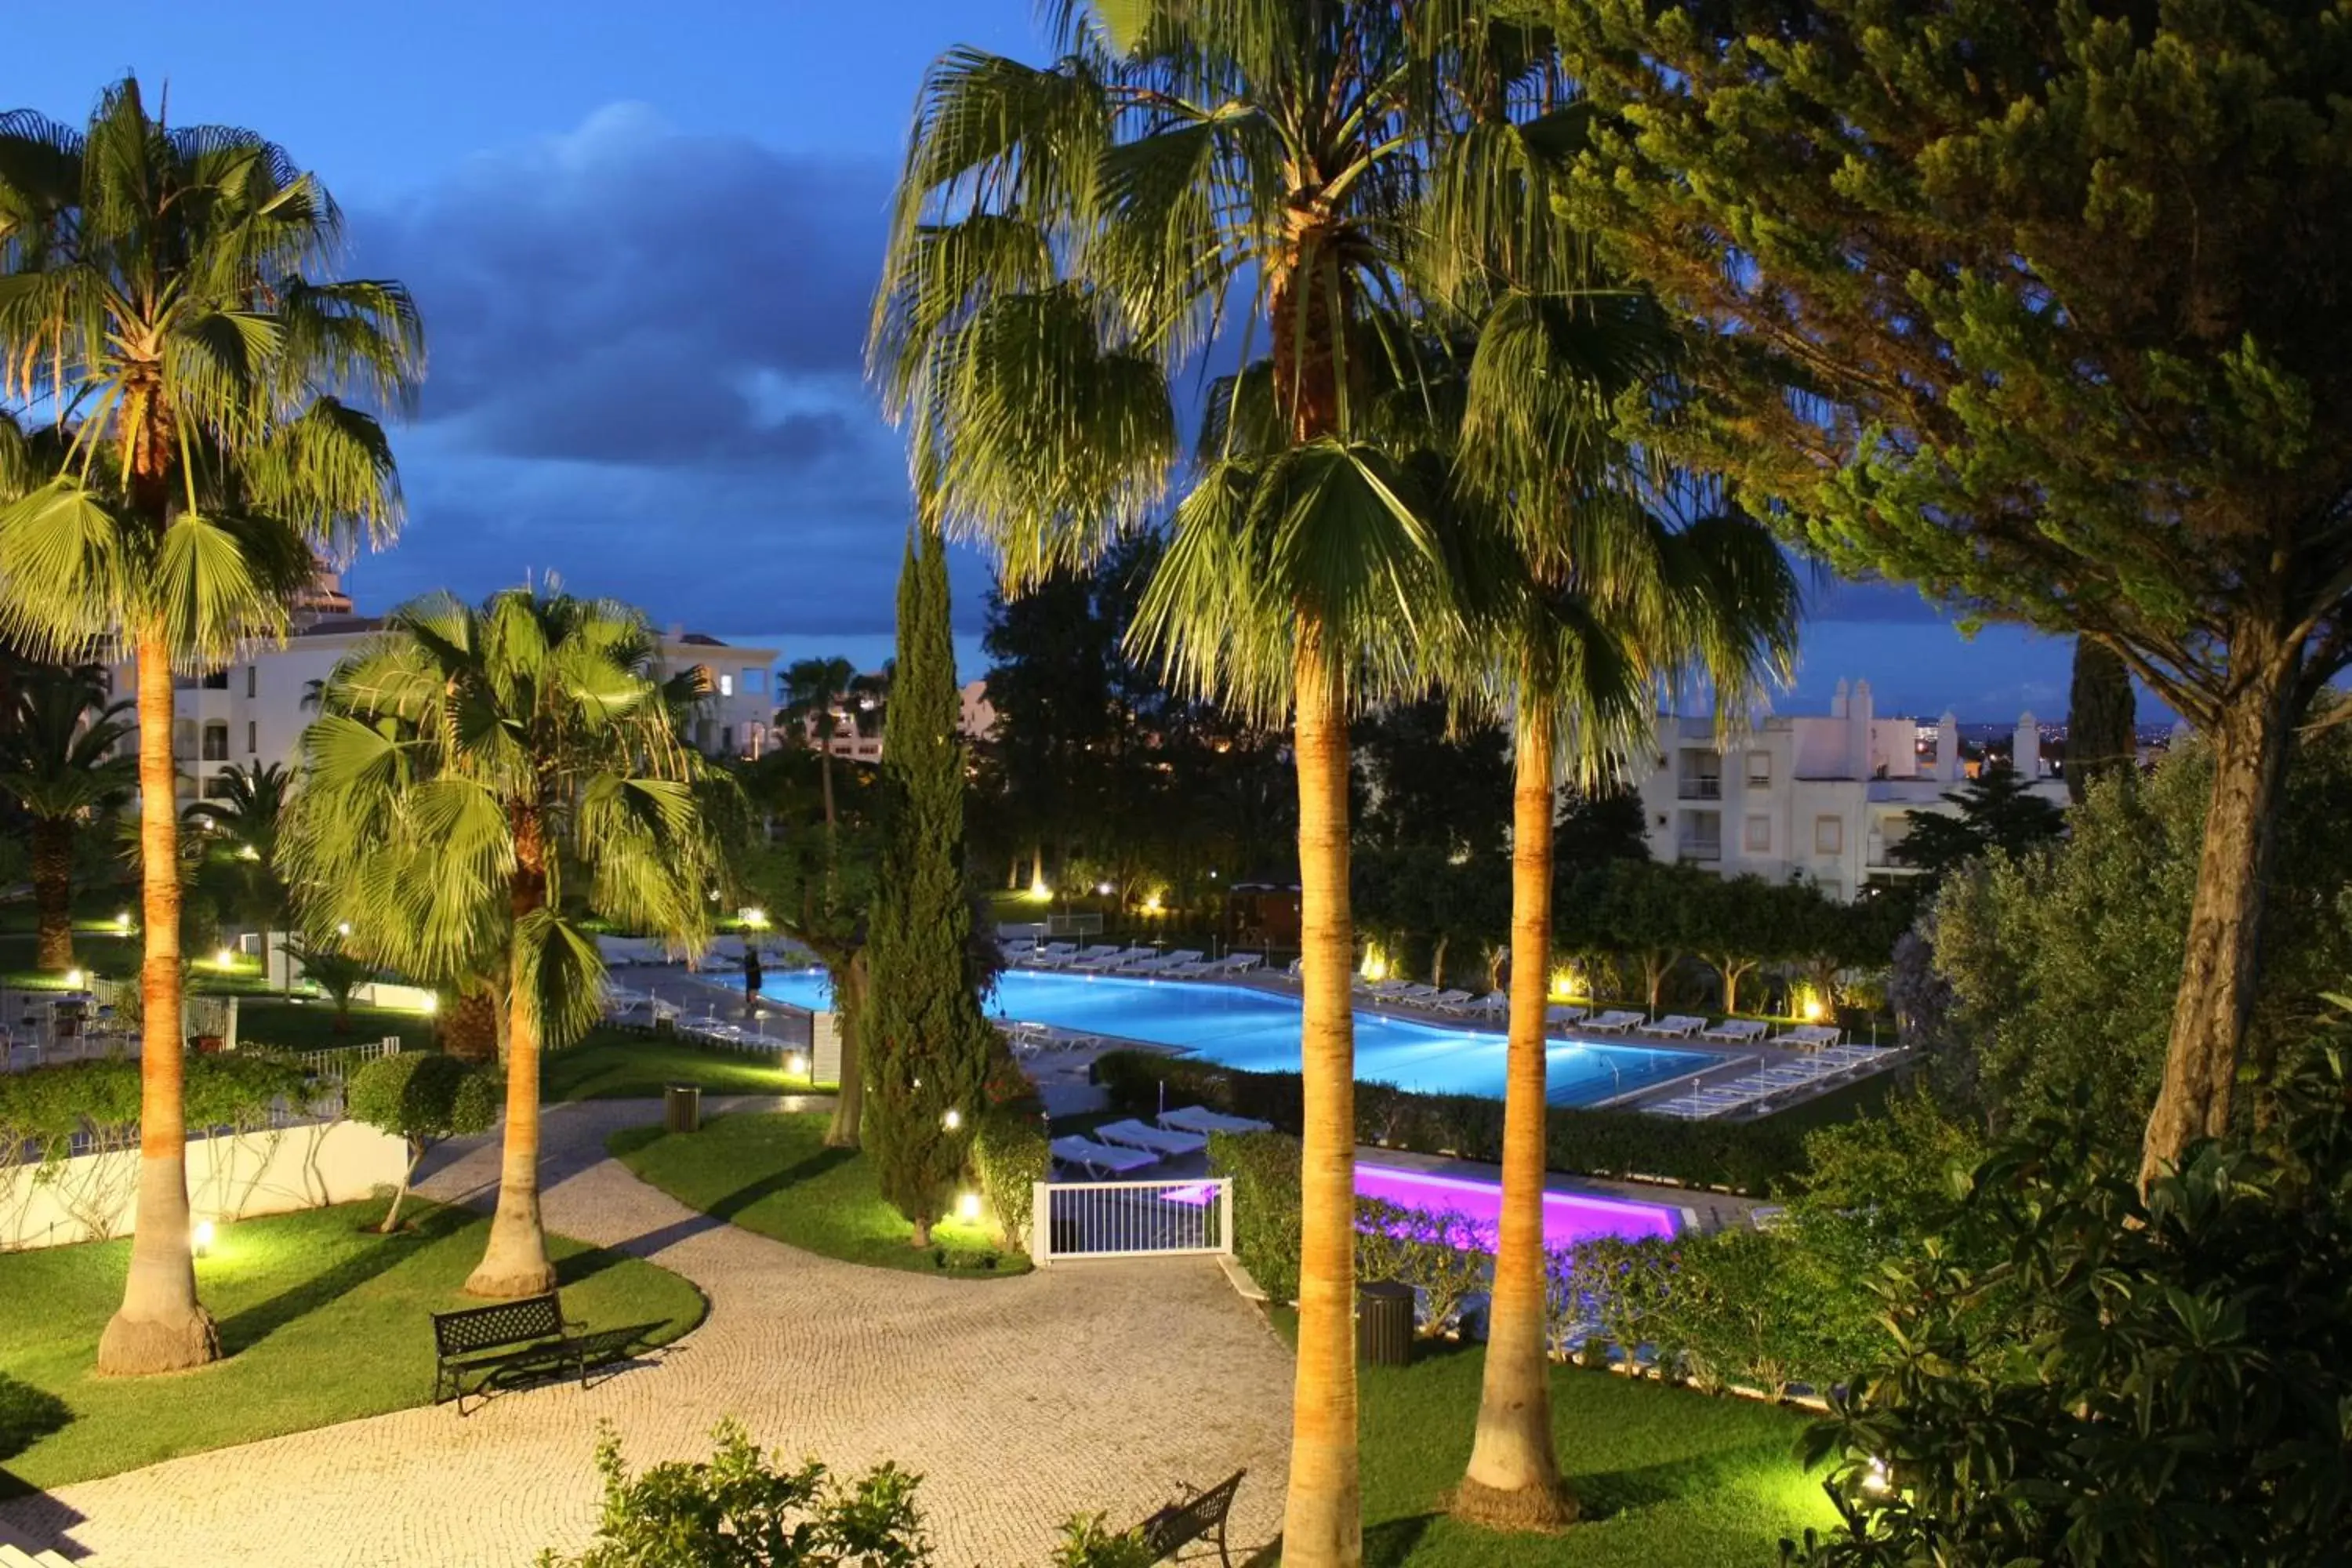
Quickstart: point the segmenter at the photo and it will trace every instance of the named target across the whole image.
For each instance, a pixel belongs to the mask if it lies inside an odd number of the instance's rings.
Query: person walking
[[[760,996],[762,971],[759,950],[747,942],[742,962],[745,994],[745,1015],[747,1018],[753,1016]]]

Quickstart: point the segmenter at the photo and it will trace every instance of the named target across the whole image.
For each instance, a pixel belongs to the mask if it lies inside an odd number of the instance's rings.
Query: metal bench
[[[456,1400],[462,1416],[468,1395],[486,1397],[493,1385],[535,1375],[576,1374],[584,1387],[592,1367],[622,1356],[656,1324],[639,1324],[581,1334],[562,1318],[558,1295],[551,1293],[432,1315],[436,1353],[435,1404]]]
[[[1187,1545],[1213,1538],[1223,1568],[1232,1568],[1226,1536],[1227,1518],[1235,1495],[1246,1471],[1239,1471],[1207,1490],[1194,1491],[1187,1487],[1188,1496],[1156,1511],[1135,1528],[1153,1554],[1150,1561],[1155,1563],[1171,1561],[1176,1552]]]

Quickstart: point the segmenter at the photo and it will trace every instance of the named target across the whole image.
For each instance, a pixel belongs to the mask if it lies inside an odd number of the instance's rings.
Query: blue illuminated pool
[[[1300,1065],[1300,1002],[1293,996],[1231,985],[1013,970],[1002,975],[991,1007],[1006,1018],[1180,1047],[1224,1066],[1261,1071],[1297,1071]],[[1421,1092],[1470,1094],[1500,1100],[1505,1090],[1506,1041],[1501,1034],[1412,1022],[1358,1012],[1355,1037],[1358,1079]],[[1715,1058],[1687,1050],[1562,1040],[1549,1051],[1548,1100],[1558,1106],[1604,1101],[1694,1070]],[[830,1005],[827,980],[820,969],[770,974],[762,994],[780,1002],[812,1009]]]

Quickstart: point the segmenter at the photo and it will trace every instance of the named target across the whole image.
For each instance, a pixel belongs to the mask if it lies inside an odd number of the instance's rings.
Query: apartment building
[[[1650,849],[1658,859],[1691,861],[1727,877],[1751,873],[1779,882],[1801,875],[1833,897],[1850,899],[1866,886],[1916,874],[1893,858],[1915,812],[1951,813],[1943,797],[1965,778],[1957,717],[1948,710],[1931,725],[1903,716],[1878,717],[1868,682],[1840,680],[1828,715],[1773,715],[1751,723],[1719,745],[1715,716],[1660,715],[1648,773],[1637,780]],[[2014,764],[2045,797],[2063,807],[2066,791],[2042,761],[2039,725],[2031,712],[2020,716],[2014,735]]]
[[[302,732],[315,716],[316,692],[339,662],[383,625],[382,618],[355,616],[333,573],[321,569],[319,585],[299,606],[283,646],[262,646],[226,668],[174,679],[173,747],[181,801],[218,797],[230,767],[298,763]],[[689,668],[700,670],[708,695],[692,721],[690,739],[698,748],[713,756],[756,756],[773,742],[773,649],[731,646],[677,626],[658,639],[656,668],[663,679]],[[124,664],[111,671],[112,690],[126,697],[136,692],[131,668]]]

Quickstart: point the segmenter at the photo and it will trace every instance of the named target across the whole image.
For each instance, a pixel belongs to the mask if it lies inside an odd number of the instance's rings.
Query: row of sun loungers
[[[1068,1135],[1052,1140],[1050,1149],[1055,1163],[1097,1177],[1116,1178],[1154,1166],[1168,1158],[1181,1158],[1204,1152],[1210,1132],[1271,1131],[1271,1124],[1251,1119],[1229,1116],[1200,1107],[1187,1107],[1161,1114],[1157,1126],[1132,1118],[1097,1126],[1090,1136]]]
[[[1644,1110],[1685,1120],[1707,1120],[1765,1108],[1770,1102],[1868,1073],[1893,1058],[1894,1049],[1858,1046],[1826,1046],[1809,1057],[1794,1058],[1762,1068],[1728,1082],[1700,1088]]]
[[[1264,963],[1261,953],[1234,952],[1219,959],[1207,960],[1200,950],[1177,950],[1164,953],[1154,948],[1140,945],[1121,948],[1114,944],[1081,948],[1073,943],[1053,942],[1016,955],[1014,960],[1021,967],[1085,973],[1119,973],[1186,978],[1224,978],[1244,973]]]

